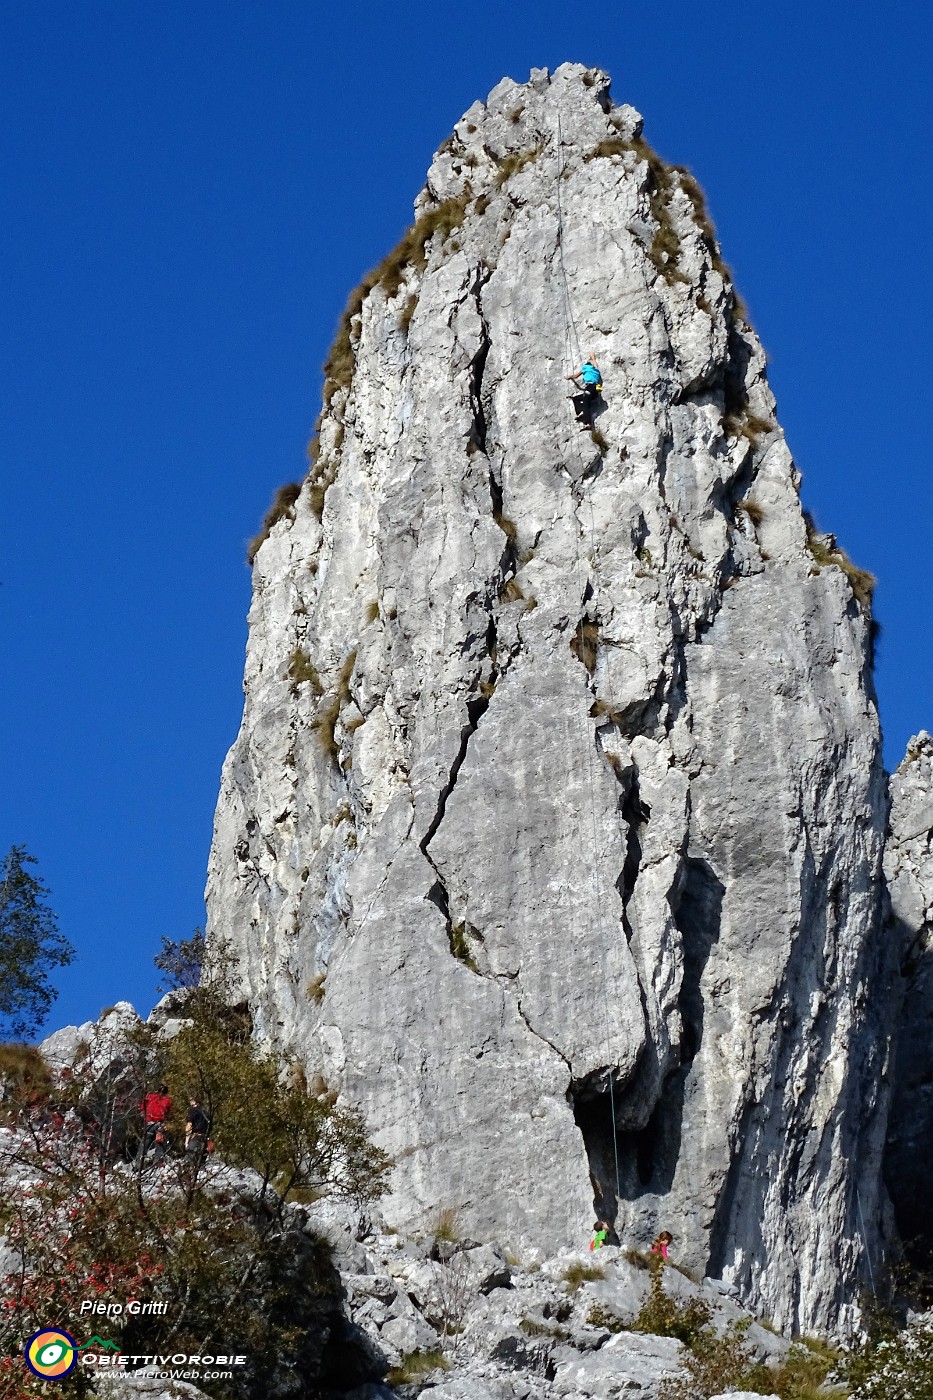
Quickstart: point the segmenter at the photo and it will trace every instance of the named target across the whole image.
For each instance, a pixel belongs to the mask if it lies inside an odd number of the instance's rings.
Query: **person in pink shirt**
[[[667,1230],[661,1232],[651,1246],[651,1253],[659,1257],[659,1260],[668,1261],[669,1257],[669,1246],[673,1241],[673,1235]]]

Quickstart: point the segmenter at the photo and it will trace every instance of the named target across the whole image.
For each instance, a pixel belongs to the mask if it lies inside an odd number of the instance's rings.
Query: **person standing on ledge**
[[[165,1123],[171,1110],[172,1103],[167,1084],[161,1083],[157,1090],[146,1094],[141,1105],[144,1121],[144,1133],[135,1165],[141,1169],[150,1144],[157,1144],[153,1162],[160,1163],[165,1154]]]
[[[609,1231],[609,1226],[605,1221],[596,1220],[593,1227],[594,1235],[589,1247],[591,1251],[597,1250],[606,1244]]]
[[[191,1097],[186,1122],[185,1151],[189,1157],[199,1163],[203,1155],[206,1144],[210,1123],[208,1116],[197,1097]]]
[[[669,1259],[669,1246],[673,1241],[673,1235],[667,1230],[660,1232],[650,1248],[652,1254],[658,1257],[659,1261],[667,1262]]]

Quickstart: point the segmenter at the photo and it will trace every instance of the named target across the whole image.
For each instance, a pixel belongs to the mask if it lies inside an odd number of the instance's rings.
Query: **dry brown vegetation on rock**
[[[519,172],[525,165],[534,160],[538,156],[540,148],[536,146],[521,152],[514,152],[503,158],[498,162],[496,177],[496,184],[499,189],[515,174]]]
[[[571,1293],[575,1292],[586,1282],[603,1280],[606,1276],[605,1270],[602,1266],[575,1261],[564,1270],[562,1277]]]
[[[694,220],[711,260],[713,267],[733,290],[733,318],[742,320],[746,313],[744,303],[734,288],[732,275],[719,250],[715,228],[709,213],[703,191],[695,177],[685,166],[667,164],[653,149],[642,134],[629,140],[618,137],[607,137],[583,158],[587,161],[634,152],[637,158],[647,164],[649,172],[648,186],[651,214],[658,226],[649,249],[650,260],[669,283],[691,281],[679,267],[682,244],[670,212],[670,197],[678,184],[692,203]]]
[[[323,689],[318,671],[311,661],[307,652],[300,647],[296,647],[289,657],[288,674],[291,684],[292,693],[297,695],[299,687],[304,684],[309,684],[317,697],[321,694]]]
[[[335,689],[323,698],[312,722],[312,726],[317,732],[321,743],[326,753],[336,760],[339,754],[339,748],[335,732],[341,709],[350,697],[350,681],[356,660],[357,653],[354,649],[345,660]]]
[[[849,582],[855,597],[863,611],[870,611],[874,591],[877,581],[873,574],[856,566],[843,549],[836,544],[833,536],[820,534],[810,513],[804,513],[807,532],[807,548],[818,567],[836,566],[844,573]]]
[[[433,1237],[435,1241],[444,1241],[450,1243],[458,1243],[462,1237],[457,1211],[455,1207],[444,1207],[439,1210],[435,1218],[433,1229]]]
[[[260,531],[250,542],[247,553],[248,564],[252,565],[260,547],[265,541],[274,527],[281,519],[294,519],[294,506],[302,490],[302,483],[289,483],[279,488],[263,520]]]
[[[570,643],[570,649],[591,675],[596,671],[599,635],[599,625],[594,622],[583,622],[578,627]]]
[[[355,364],[352,340],[352,322],[361,310],[366,296],[377,286],[381,286],[387,297],[394,297],[404,282],[408,268],[423,270],[427,264],[427,245],[436,234],[444,241],[462,223],[471,196],[466,192],[461,196],[447,200],[422,213],[392,251],[362,279],[350,296],[325,364],[324,403],[329,404],[337,391],[350,385]]]

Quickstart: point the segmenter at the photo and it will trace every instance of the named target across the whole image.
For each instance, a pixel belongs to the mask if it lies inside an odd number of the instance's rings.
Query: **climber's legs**
[[[576,415],[576,419],[583,429],[588,430],[593,429],[592,417],[595,404],[595,395],[586,389],[585,391],[572,396],[572,401]]]

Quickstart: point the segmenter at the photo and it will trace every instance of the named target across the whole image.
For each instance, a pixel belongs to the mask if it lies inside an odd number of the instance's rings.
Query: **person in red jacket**
[[[148,1149],[154,1142],[155,1148],[153,1159],[154,1164],[160,1163],[165,1155],[167,1144],[165,1125],[173,1104],[165,1083],[159,1085],[157,1090],[148,1092],[142,1101],[141,1108],[144,1120],[144,1132],[136,1164],[138,1168],[142,1167]]]

